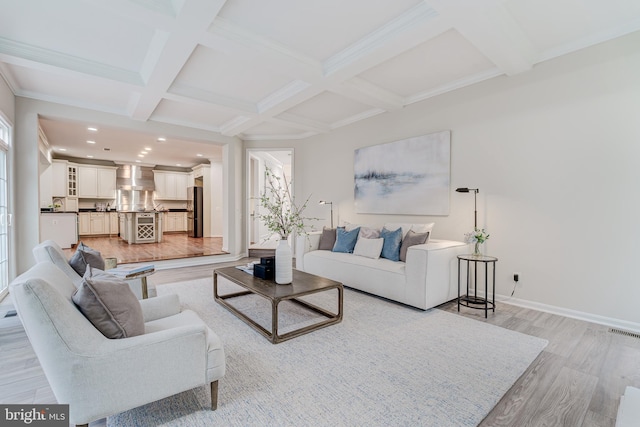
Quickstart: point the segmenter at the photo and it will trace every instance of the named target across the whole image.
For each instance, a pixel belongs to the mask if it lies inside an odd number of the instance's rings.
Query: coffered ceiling
[[[298,139],[322,133],[456,89],[501,75],[511,76],[526,72],[539,63],[640,29],[640,0],[224,0],[0,0],[0,71],[16,95],[122,115],[137,121],[151,121],[180,125],[247,140]],[[59,139],[57,131],[50,130],[51,145],[75,144],[81,156],[86,145],[86,137]],[[175,162],[174,156],[157,162]]]

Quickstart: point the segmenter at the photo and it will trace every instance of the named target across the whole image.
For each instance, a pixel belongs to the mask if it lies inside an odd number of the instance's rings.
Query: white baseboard
[[[496,302],[499,302],[550,313],[562,316],[590,322],[628,331],[633,332],[640,333],[640,323],[632,322],[598,315],[560,307],[545,304],[496,294]]]

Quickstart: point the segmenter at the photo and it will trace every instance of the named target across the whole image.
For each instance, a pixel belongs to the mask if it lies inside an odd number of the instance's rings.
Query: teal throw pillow
[[[390,231],[385,228],[383,228],[380,233],[380,237],[384,239],[384,241],[381,256],[382,258],[386,258],[392,261],[400,261],[400,252],[403,234],[402,232],[402,228],[398,228],[398,229],[394,231]]]
[[[349,253],[353,253],[354,248],[357,241],[358,236],[360,229],[360,227],[354,229],[350,231],[346,231],[345,227],[338,227],[336,231],[336,241],[332,251],[335,252]]]

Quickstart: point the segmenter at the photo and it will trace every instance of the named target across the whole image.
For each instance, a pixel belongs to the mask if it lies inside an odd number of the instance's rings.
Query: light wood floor
[[[640,339],[612,333],[607,327],[498,302],[496,313],[485,320],[483,312],[462,307],[460,315],[546,339],[550,343],[480,425],[484,427],[505,426],[614,426],[619,400],[627,385],[640,387]],[[0,403],[51,403],[55,400],[18,318],[0,319]],[[201,266],[159,271],[149,277],[150,295],[155,295],[155,288],[167,283],[211,276],[214,265]],[[457,305],[451,301],[438,308],[456,314]],[[93,427],[105,426],[105,419],[90,424]]]
[[[196,238],[190,237],[185,233],[165,233],[161,243],[129,244],[118,236],[105,237],[81,236],[80,241],[90,247],[99,251],[103,257],[117,258],[118,264],[157,261],[162,260],[226,254],[222,249],[222,237],[210,237]],[[75,252],[75,248],[64,250],[68,258]]]

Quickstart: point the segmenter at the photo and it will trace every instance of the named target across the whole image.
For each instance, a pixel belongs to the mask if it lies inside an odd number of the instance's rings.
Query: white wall
[[[640,259],[640,57],[640,32],[538,65],[531,72],[511,77],[501,77],[447,94],[322,135],[298,142],[282,141],[246,142],[247,147],[295,146],[295,177],[297,198],[313,194],[308,214],[328,219],[328,207],[316,205],[320,199],[333,201],[338,220],[381,225],[386,221],[436,222],[433,237],[460,240],[473,226],[473,195],[453,192],[456,187],[479,188],[479,225],[487,228],[491,236],[485,247],[485,252],[498,257],[496,293],[509,296],[513,288],[512,272],[520,272],[521,278],[515,297],[528,301],[640,324],[640,286],[636,264]],[[452,131],[451,160],[451,207],[449,216],[435,217],[359,215],[354,212],[353,183],[353,155],[354,149],[448,129]]]

